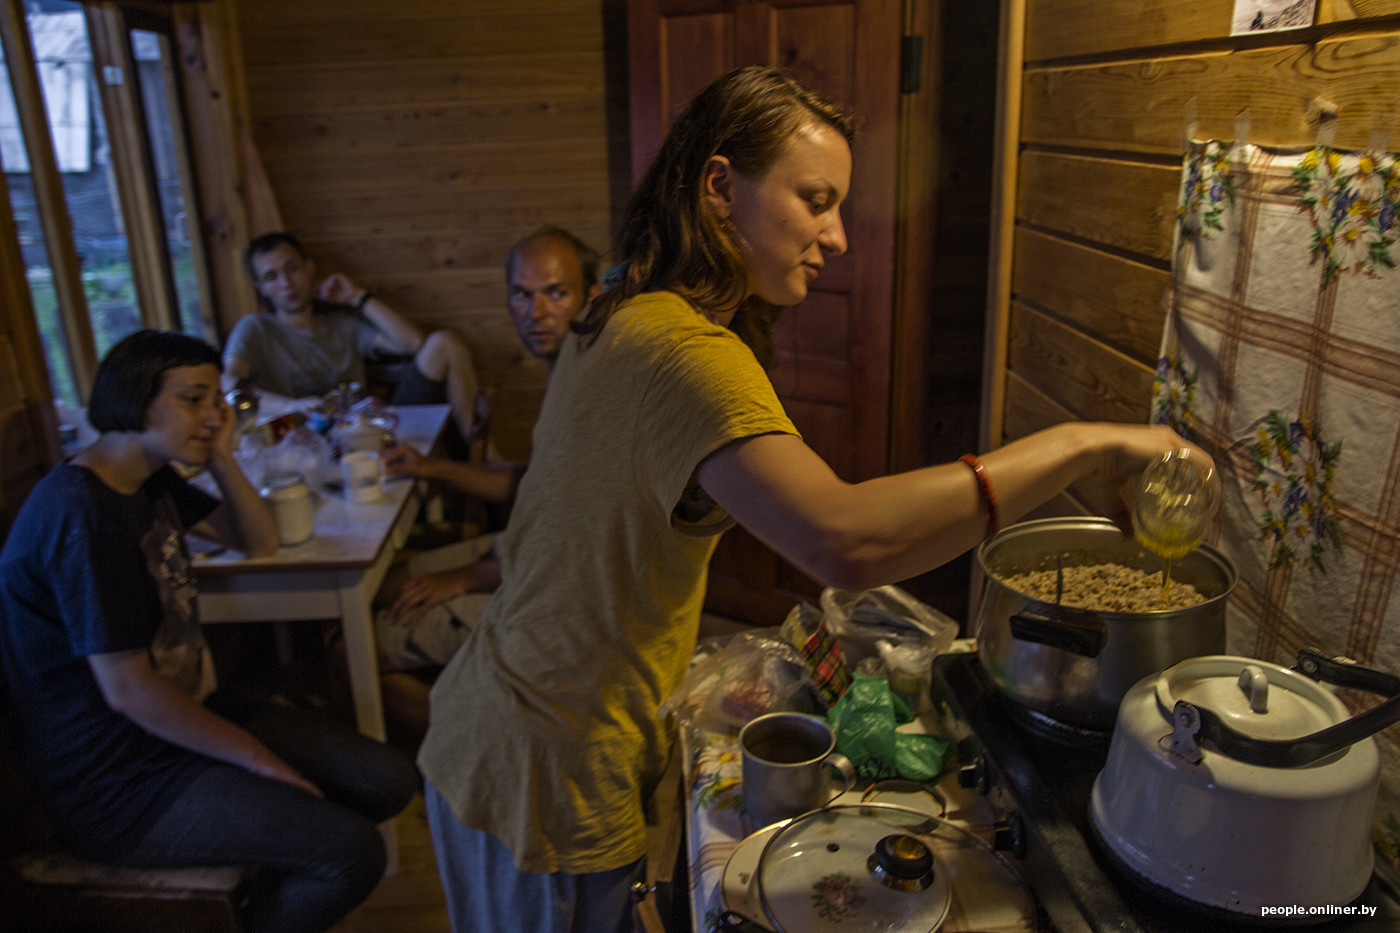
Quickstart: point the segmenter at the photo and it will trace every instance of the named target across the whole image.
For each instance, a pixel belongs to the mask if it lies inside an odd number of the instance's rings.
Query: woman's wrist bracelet
[[[997,535],[1000,526],[998,501],[984,464],[974,454],[963,454],[959,459],[971,468],[978,485],[979,491],[988,513],[987,532],[984,540],[990,541]]]
[[[373,294],[367,289],[352,305],[353,310],[357,313],[362,313],[364,307],[368,301],[372,299]]]

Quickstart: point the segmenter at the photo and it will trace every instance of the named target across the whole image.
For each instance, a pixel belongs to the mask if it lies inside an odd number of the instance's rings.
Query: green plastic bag
[[[882,780],[897,777],[917,781],[930,781],[941,772],[952,747],[952,740],[932,735],[899,733],[896,726],[912,721],[913,717],[906,703],[891,691],[886,677],[855,673],[851,685],[828,712],[827,719],[836,735],[837,750],[851,761],[861,778],[872,780]]]

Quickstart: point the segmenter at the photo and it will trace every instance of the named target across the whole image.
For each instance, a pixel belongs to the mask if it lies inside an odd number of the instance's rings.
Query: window
[[[130,10],[113,3],[79,3],[68,0],[1,0],[5,67],[0,77],[0,156],[55,398],[70,406],[84,405],[97,360],[121,337],[144,326],[176,329],[217,342],[186,137],[171,20],[148,3]]]

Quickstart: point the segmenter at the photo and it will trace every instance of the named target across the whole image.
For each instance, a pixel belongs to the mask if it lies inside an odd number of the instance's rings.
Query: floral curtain
[[[1213,452],[1226,486],[1212,541],[1236,562],[1241,576],[1228,615],[1229,651],[1290,666],[1304,645],[1400,674],[1400,334],[1400,271],[1396,270],[1400,167],[1395,153],[1340,150],[1326,146],[1289,150],[1218,141],[1193,143],[1184,160],[1167,321],[1154,389],[1154,415]],[[1377,737],[1382,752],[1383,782],[1376,836],[1382,852],[1394,861],[1400,841],[1400,726]],[[1355,704],[1370,705],[1375,698],[1347,697]]]

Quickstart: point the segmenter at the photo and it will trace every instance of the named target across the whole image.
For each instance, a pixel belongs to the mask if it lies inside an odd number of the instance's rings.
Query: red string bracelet
[[[999,514],[998,501],[984,465],[977,456],[969,453],[961,456],[960,461],[966,464],[972,469],[982,497],[988,512],[988,518],[986,540],[991,541],[999,531]]]

